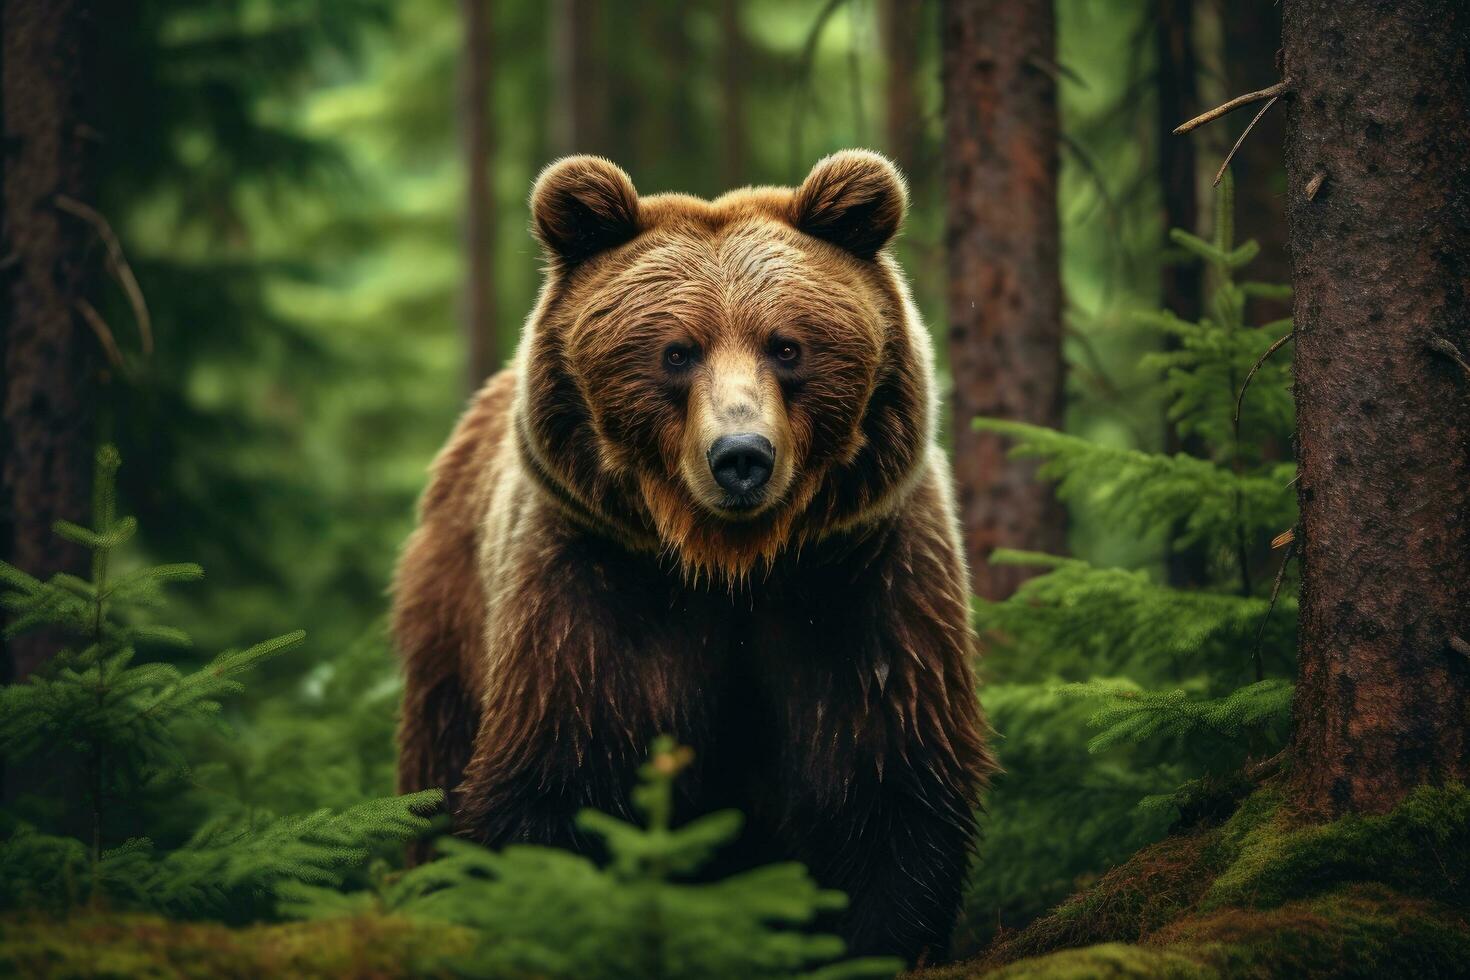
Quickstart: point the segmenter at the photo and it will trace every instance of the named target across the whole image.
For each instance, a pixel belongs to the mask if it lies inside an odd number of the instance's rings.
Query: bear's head
[[[517,432],[525,462],[544,487],[575,517],[630,544],[668,553],[689,572],[735,581],[789,549],[878,519],[893,510],[920,471],[932,440],[933,400],[929,342],[897,266],[884,249],[899,229],[907,205],[903,179],[886,159],[869,151],[845,151],[820,161],[799,188],[742,188],[711,202],[675,193],[640,197],[626,173],[605,159],[580,155],[554,163],[539,176],[531,196],[533,230],[549,258],[545,284],[518,354]]]

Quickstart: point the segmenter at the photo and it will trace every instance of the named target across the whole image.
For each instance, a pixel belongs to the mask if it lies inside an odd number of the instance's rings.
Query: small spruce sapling
[[[568,851],[518,844],[496,852],[452,837],[440,841],[441,859],[383,881],[378,893],[349,896],[324,888],[292,887],[295,903],[286,908],[307,917],[353,914],[373,908],[472,928],[478,939],[472,953],[448,967],[472,976],[679,978],[815,978],[821,980],[894,976],[904,964],[894,959],[869,958],[840,961],[845,946],[839,938],[806,930],[819,914],[843,909],[847,899],[839,892],[819,888],[799,863],[774,864],[713,882],[696,882],[693,877],[719,848],[738,837],[743,819],[736,811],[720,811],[673,828],[673,782],[692,756],[667,737],[657,740],[634,794],[634,804],[648,824],[641,827],[597,811],[584,809],[577,819],[580,829],[602,840],[611,859],[606,867]]]
[[[92,552],[90,580],[62,573],[44,582],[0,561],[1,601],[8,617],[7,636],[42,627],[54,628],[71,639],[47,664],[23,682],[0,688],[0,756],[19,766],[33,793],[0,813],[0,908],[36,904],[60,910],[81,903],[139,908],[175,914],[243,918],[270,912],[282,882],[337,883],[345,869],[365,859],[376,843],[416,836],[430,826],[420,812],[438,802],[437,792],[366,802],[338,813],[323,810],[303,816],[243,820],[236,815],[203,821],[179,846],[161,849],[138,829],[158,817],[157,801],[167,810],[193,788],[188,756],[200,723],[220,724],[221,699],[242,691],[241,674],[301,643],[305,633],[290,633],[241,650],[225,652],[200,669],[186,672],[167,662],[136,663],[138,648],[189,645],[182,631],[146,622],[145,614],[163,605],[165,586],[202,577],[197,564],[146,566],[120,574],[114,569],[116,552],[137,530],[133,518],[116,516],[115,481],[120,459],[112,447],[98,452],[91,528],[58,521],[56,534]]]
[[[1200,755],[1214,768],[1230,768],[1242,758],[1227,745],[1255,754],[1280,746],[1290,709],[1291,683],[1287,676],[1267,677],[1268,658],[1262,651],[1267,616],[1278,606],[1289,617],[1296,611],[1293,597],[1281,595],[1282,576],[1273,583],[1253,574],[1252,557],[1264,542],[1295,524],[1294,464],[1271,459],[1290,438],[1293,416],[1285,366],[1267,363],[1291,329],[1289,319],[1250,329],[1246,323],[1247,301],[1254,296],[1282,297],[1281,288],[1234,280],[1259,252],[1255,243],[1233,244],[1233,182],[1227,178],[1220,189],[1214,242],[1175,229],[1172,241],[1206,265],[1212,277],[1210,311],[1198,322],[1185,321],[1168,311],[1140,314],[1140,323],[1178,339],[1178,348],[1146,357],[1144,365],[1160,374],[1169,417],[1183,435],[1196,437],[1205,449],[1205,458],[1112,448],[1037,426],[981,419],[974,426],[1015,437],[1015,455],[1043,457],[1041,476],[1057,480],[1063,497],[1087,494],[1104,513],[1146,535],[1182,526],[1173,547],[1204,546],[1213,556],[1214,581],[1199,590],[1170,589],[1146,573],[1093,568],[1082,562],[1002,551],[999,561],[1046,564],[1052,568],[1006,603],[981,607],[980,619],[992,633],[1043,640],[1034,622],[1076,622],[1080,611],[1092,614],[1100,654],[1094,662],[1108,671],[1136,675],[1137,659],[1165,656],[1193,661],[1191,685],[1153,694],[1124,681],[1084,681],[1068,686],[1067,693],[1104,701],[1089,723],[1101,730],[1088,747],[1094,752],[1165,736],[1182,741],[1212,740],[1221,750]],[[1291,630],[1272,635],[1271,666],[1291,667]]]
[[[1143,358],[1173,425],[1201,451],[1196,455],[1151,452],[1012,421],[980,419],[974,425],[1012,437],[1015,454],[1042,458],[1041,476],[1057,482],[1059,495],[1157,548],[1193,549],[1207,557],[1206,579],[1191,588],[1169,587],[1158,568],[1106,568],[1073,558],[1001,550],[992,559],[1046,569],[1003,603],[976,602],[976,623],[988,645],[984,699],[1002,740],[1001,763],[1010,774],[998,782],[970,900],[970,931],[984,936],[998,920],[1020,923],[1074,889],[1077,881],[1157,838],[1171,823],[1227,812],[1232,798],[1245,790],[1242,764],[1269,756],[1285,743],[1294,671],[1295,587],[1284,551],[1273,554],[1266,544],[1296,523],[1290,443],[1294,424],[1287,343],[1290,321],[1248,325],[1249,299],[1290,295],[1285,288],[1237,280],[1258,248],[1233,242],[1231,186],[1227,178],[1219,198],[1213,241],[1175,230],[1172,239],[1189,260],[1206,264],[1210,285],[1208,312],[1195,322],[1166,311],[1140,312],[1138,325],[1177,342]],[[1070,829],[1062,843],[1047,829],[1063,823]]]

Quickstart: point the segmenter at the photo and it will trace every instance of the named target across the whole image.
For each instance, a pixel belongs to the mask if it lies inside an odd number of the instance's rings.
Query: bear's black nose
[[[719,437],[711,446],[707,456],[712,473],[719,486],[734,497],[744,497],[761,488],[769,480],[775,461],[775,450],[769,440],[754,432]]]

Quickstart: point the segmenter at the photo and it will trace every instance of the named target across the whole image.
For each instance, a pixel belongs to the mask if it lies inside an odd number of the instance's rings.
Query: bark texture
[[[88,112],[95,24],[90,5],[84,0],[5,0],[0,28],[3,38],[0,72],[4,122],[4,280],[8,293],[1,338],[4,359],[2,499],[3,559],[45,580],[57,572],[86,573],[87,552],[54,537],[51,528],[57,518],[84,523],[89,518],[98,344],[76,312],[76,303],[91,291],[95,265],[87,256],[94,234],[88,225],[55,206],[60,194],[88,204],[95,201],[93,163],[97,134]],[[35,633],[6,642],[6,669],[12,679],[24,678],[56,650],[56,637]]]
[[[467,390],[474,393],[498,367],[499,355],[496,332],[493,246],[495,205],[490,175],[493,157],[493,127],[491,119],[491,80],[492,36],[490,0],[461,0],[462,48],[460,65],[458,114],[466,194],[461,227],[465,266],[461,313],[466,346]]]
[[[1060,427],[1062,420],[1061,304],[1057,210],[1058,134],[1055,82],[1044,67],[1055,59],[1053,4],[1039,0],[946,0],[941,25],[947,211],[949,350],[954,386],[952,409],[956,477],[967,552],[975,593],[990,598],[1005,598],[1029,573],[1024,569],[990,566],[988,558],[997,546],[1060,552],[1065,546],[1065,517],[1049,488],[1037,479],[1035,463],[1008,459],[1006,442],[993,434],[972,432],[971,419],[982,415]]]
[[[1405,0],[1391,5],[1353,0],[1287,0],[1284,7],[1284,69],[1294,88],[1287,120],[1288,218],[1295,284],[1296,360],[1303,579],[1293,775],[1299,802],[1316,813],[1385,812],[1418,783],[1470,778],[1470,373],[1448,351],[1470,352],[1470,69],[1466,69],[1470,10],[1457,0]]]

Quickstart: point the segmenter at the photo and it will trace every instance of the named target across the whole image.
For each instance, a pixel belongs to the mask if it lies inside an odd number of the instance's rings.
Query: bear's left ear
[[[865,150],[846,150],[831,155],[818,162],[792,198],[792,222],[799,230],[837,245],[865,260],[871,260],[893,237],[902,223],[907,208],[907,190],[903,179],[896,167],[880,154]]]
[[[612,162],[600,157],[584,155],[563,158],[549,165],[538,177],[530,196],[533,231],[550,256],[568,263],[576,263],[596,253],[631,240],[638,232],[639,208],[637,192],[627,174]]]

